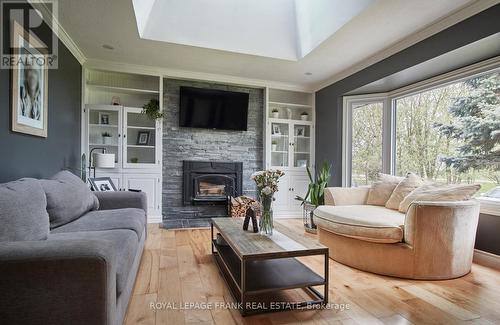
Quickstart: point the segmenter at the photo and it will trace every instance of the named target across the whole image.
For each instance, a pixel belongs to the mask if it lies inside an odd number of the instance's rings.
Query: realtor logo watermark
[[[58,5],[57,0],[32,0],[30,3],[22,1],[12,1],[6,0],[1,2],[0,11],[0,21],[1,25],[0,42],[1,49],[0,58],[0,69],[23,69],[34,66],[44,69],[58,69]]]

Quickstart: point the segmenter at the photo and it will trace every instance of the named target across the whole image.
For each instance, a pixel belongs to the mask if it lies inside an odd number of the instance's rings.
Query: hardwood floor
[[[470,274],[459,279],[443,281],[414,281],[380,276],[356,270],[330,260],[330,303],[349,304],[349,309],[342,310],[336,309],[278,312],[242,318],[237,310],[220,308],[206,309],[187,308],[183,310],[170,308],[189,303],[213,306],[233,300],[211,257],[210,230],[204,229],[182,230],[164,230],[155,225],[149,225],[146,247],[124,324],[309,324],[480,324],[500,324],[500,272],[475,264]],[[321,257],[309,257],[302,260],[311,268],[322,272]],[[304,233],[299,219],[282,220],[292,226],[299,232],[314,238],[314,235]],[[296,290],[287,293],[288,298],[303,294]],[[150,307],[155,302],[157,309]]]

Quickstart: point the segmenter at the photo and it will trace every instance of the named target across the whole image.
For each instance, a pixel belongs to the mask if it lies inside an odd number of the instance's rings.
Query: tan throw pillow
[[[478,184],[431,184],[422,186],[409,193],[400,204],[399,209],[400,212],[406,213],[410,205],[414,201],[460,201],[469,200],[482,186]]]
[[[385,206],[386,202],[390,197],[395,188],[404,178],[391,175],[385,174],[380,173],[377,181],[373,183],[368,195],[367,201],[366,205],[372,205]]]
[[[402,180],[395,188],[387,202],[386,201],[385,207],[394,210],[398,210],[400,204],[407,195],[414,190],[424,184],[423,180],[417,175],[413,173],[408,173],[405,179]]]

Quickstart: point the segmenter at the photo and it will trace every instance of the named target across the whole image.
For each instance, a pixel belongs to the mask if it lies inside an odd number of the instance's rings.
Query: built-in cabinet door
[[[311,122],[307,121],[298,121],[278,119],[270,119],[270,132],[266,134],[270,139],[270,164],[270,168],[278,168],[298,170],[305,170],[307,166],[311,167],[314,163],[312,158],[313,150],[313,127]]]
[[[311,125],[306,124],[294,123],[292,127],[293,134],[292,149],[292,156],[290,159],[292,167],[303,168],[311,166]]]
[[[275,168],[284,168],[289,167],[290,137],[290,131],[289,124],[285,123],[273,122],[271,124],[271,166]]]
[[[291,190],[291,195],[289,203],[291,209],[294,210],[299,210],[300,212],[302,202],[295,199],[298,196],[302,198],[304,198],[307,193],[307,191],[309,183],[309,178],[306,176],[293,176],[292,175],[290,184]]]
[[[160,163],[159,156],[159,144],[161,140],[161,131],[160,120],[156,121],[151,119],[146,115],[141,113],[142,109],[138,108],[124,107],[124,116],[123,163],[123,168],[145,168],[158,167]]]
[[[285,176],[280,179],[278,187],[278,191],[275,195],[274,210],[276,218],[285,217],[295,217],[300,215],[302,210],[301,201],[296,200],[296,196],[304,197],[306,195],[309,183],[309,180],[306,174],[298,171],[294,172],[286,172]]]
[[[287,210],[289,205],[290,187],[290,176],[286,175],[281,178],[280,179],[278,185],[278,190],[275,194],[275,200],[273,204],[273,208],[278,211]]]
[[[125,190],[140,190],[146,193],[147,196],[148,212],[149,215],[160,215],[161,207],[161,179],[159,175],[155,174],[123,174],[123,179]]]

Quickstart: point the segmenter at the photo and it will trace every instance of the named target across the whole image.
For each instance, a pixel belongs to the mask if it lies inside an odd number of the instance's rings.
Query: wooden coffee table
[[[319,304],[324,306],[328,301],[328,248],[292,230],[281,224],[275,224],[275,228],[271,237],[266,236],[243,230],[243,218],[211,218],[212,253],[220,271],[233,296],[237,302],[242,315],[264,312],[292,309],[298,309]],[[261,297],[277,291],[301,288],[311,296],[313,300],[280,304],[274,304],[274,306],[263,305],[249,298]],[[324,269],[323,276],[319,275],[300,262],[296,257],[306,256],[323,255],[324,259]],[[228,245],[219,245],[216,240],[216,233],[220,234]],[[322,294],[312,286],[323,286],[323,294]]]

